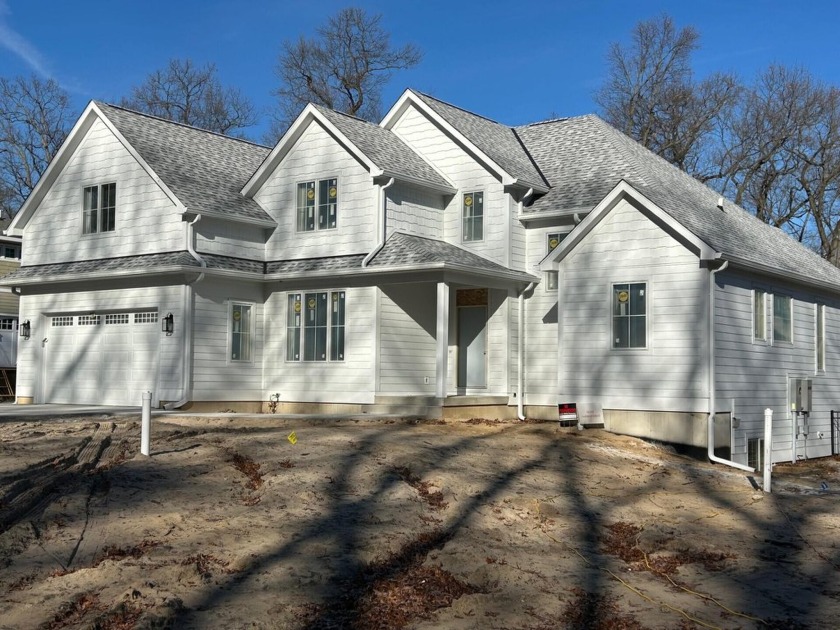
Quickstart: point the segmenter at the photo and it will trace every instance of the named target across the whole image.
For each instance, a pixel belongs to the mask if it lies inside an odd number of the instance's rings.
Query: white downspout
[[[365,268],[369,263],[384,246],[386,238],[387,200],[383,191],[395,183],[393,176],[386,184],[379,187],[378,194],[377,205],[381,205],[382,212],[379,227],[380,236],[379,241],[375,248],[362,260],[362,267]]]
[[[755,472],[754,468],[729,460],[718,457],[714,453],[714,426],[716,401],[715,376],[715,274],[728,268],[729,261],[724,261],[722,265],[716,269],[710,269],[709,280],[709,382],[709,403],[707,427],[708,431],[707,442],[708,457],[710,461],[726,465],[749,472]]]
[[[519,306],[518,313],[518,360],[517,383],[517,416],[520,421],[525,421],[524,408],[524,394],[523,390],[524,386],[524,330],[525,308],[524,297],[525,293],[533,289],[536,284],[532,282],[519,294],[518,299]],[[524,201],[533,194],[533,188],[529,188],[526,192],[520,199],[518,203],[518,213],[521,217]]]
[[[202,219],[200,213],[195,219],[187,224],[187,231],[186,240],[187,248],[192,257],[198,262],[202,271],[195,279],[185,283],[183,292],[184,298],[183,311],[184,315],[182,387],[182,397],[179,401],[168,403],[163,407],[168,410],[179,408],[191,401],[192,330],[193,326],[193,299],[194,285],[202,280],[205,276],[206,262],[195,250],[193,243],[194,237],[194,225]]]
[[[536,284],[532,282],[518,296],[519,305],[518,332],[518,353],[517,396],[517,416],[520,421],[525,421],[524,408],[524,395],[523,391],[524,383],[524,326],[525,310],[524,297],[525,293],[533,289]]]

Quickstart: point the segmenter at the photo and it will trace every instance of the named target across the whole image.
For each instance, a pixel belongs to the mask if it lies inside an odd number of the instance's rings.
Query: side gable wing
[[[68,135],[55,157],[41,177],[32,192],[22,206],[7,230],[10,235],[20,236],[45,197],[70,162],[96,121],[101,120],[176,207],[183,209],[183,205],[174,193],[160,178],[131,144],[123,136],[97,105],[95,102],[90,102]]]

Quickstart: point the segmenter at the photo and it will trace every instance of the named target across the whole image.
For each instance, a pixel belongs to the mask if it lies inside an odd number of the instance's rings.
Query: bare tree
[[[64,141],[71,126],[71,118],[68,95],[54,79],[43,80],[33,75],[29,77],[0,78],[0,182],[0,218],[7,219],[14,216],[28,196]]]
[[[189,59],[171,59],[166,68],[157,70],[148,75],[143,83],[133,88],[130,96],[121,101],[122,106],[178,122],[225,134],[241,134],[242,130],[256,124],[257,118],[255,107],[238,89],[221,86],[215,65],[211,63],[199,67]]]
[[[607,121],[672,163],[704,181],[719,176],[718,168],[708,162],[705,150],[705,139],[716,131],[719,121],[737,101],[740,86],[733,76],[719,72],[698,83],[694,81],[690,63],[692,54],[699,46],[699,33],[689,26],[678,30],[669,16],[664,16],[639,23],[633,30],[632,45],[625,47],[617,43],[613,44],[608,54],[608,79],[594,96]]]
[[[296,41],[285,41],[279,58],[276,73],[282,85],[275,92],[279,100],[272,131],[273,139],[277,139],[309,101],[368,120],[376,120],[380,114],[380,92],[395,70],[411,68],[419,63],[422,55],[416,46],[408,44],[399,48],[392,48],[389,34],[381,27],[381,15],[370,15],[360,8],[345,8],[329,19],[326,24],[318,29],[318,37],[311,39],[301,37]]]

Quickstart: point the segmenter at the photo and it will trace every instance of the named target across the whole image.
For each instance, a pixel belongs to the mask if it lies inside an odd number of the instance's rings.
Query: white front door
[[[467,388],[479,388],[486,387],[486,338],[487,306],[463,306],[458,308],[458,387]]]

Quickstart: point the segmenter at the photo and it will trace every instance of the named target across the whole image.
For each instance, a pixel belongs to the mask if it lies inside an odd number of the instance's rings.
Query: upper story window
[[[568,232],[564,233],[547,233],[547,246],[546,253],[550,253],[552,251],[567,237],[569,233]]]
[[[20,248],[19,246],[7,245],[3,245],[3,258],[9,258],[18,259],[21,257]]]
[[[115,231],[116,183],[105,184],[85,187],[83,191],[83,234],[90,234]]]
[[[463,218],[462,235],[463,241],[479,241],[483,240],[483,192],[468,192],[463,195]]]
[[[766,292],[756,288],[753,292],[753,336],[755,341],[764,341],[767,339],[766,320]]]
[[[336,178],[298,183],[297,188],[297,231],[301,232],[325,229],[333,229],[337,227],[338,186]]]
[[[647,328],[646,305],[646,283],[629,283],[625,284],[615,284],[612,288],[612,324],[613,338],[612,347],[617,349],[638,348],[645,348],[647,344],[646,337]]]
[[[773,295],[773,341],[778,342],[793,343],[792,301],[792,297],[781,295]]]

